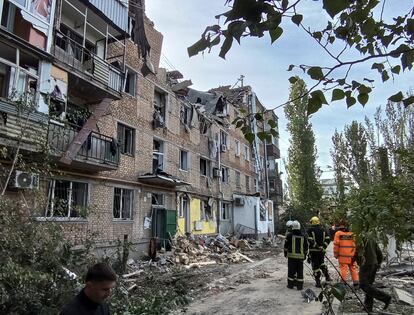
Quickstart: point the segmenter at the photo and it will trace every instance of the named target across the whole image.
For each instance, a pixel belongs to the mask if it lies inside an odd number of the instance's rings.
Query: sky
[[[146,14],[154,23],[155,28],[164,35],[161,66],[171,70],[176,69],[182,73],[185,79],[191,79],[193,83],[192,88],[205,91],[217,86],[234,85],[240,76],[244,74],[244,85],[251,85],[258,97],[267,108],[273,108],[287,101],[289,94],[289,77],[301,72],[287,72],[289,64],[324,65],[332,65],[327,54],[305,32],[289,21],[283,22],[284,34],[272,46],[268,34],[261,38],[243,39],[240,46],[235,42],[224,60],[218,56],[219,51],[218,47],[207,53],[189,58],[186,49],[199,39],[206,26],[216,24],[215,16],[228,10],[224,5],[225,0],[146,0]],[[322,178],[329,178],[334,176],[327,166],[332,164],[330,154],[332,143],[331,138],[336,129],[341,130],[353,120],[363,122],[365,116],[372,117],[377,107],[385,105],[388,97],[399,91],[408,91],[414,87],[414,71],[399,76],[382,84],[380,75],[370,70],[370,65],[361,65],[354,68],[351,74],[358,79],[368,77],[376,79],[373,92],[368,103],[363,108],[359,103],[348,109],[345,102],[337,101],[323,107],[310,118],[315,135],[318,156],[317,163],[323,172]],[[326,24],[328,16],[322,9],[322,1],[303,0],[298,12],[304,15],[303,23],[313,29],[322,29]],[[407,13],[412,5],[412,1],[404,0],[390,0],[385,3],[384,14],[385,19]],[[279,116],[280,147],[282,158],[286,158],[289,145],[289,136],[282,107],[274,111]],[[309,87],[313,85],[312,81],[304,78]],[[359,55],[348,55],[348,60]]]

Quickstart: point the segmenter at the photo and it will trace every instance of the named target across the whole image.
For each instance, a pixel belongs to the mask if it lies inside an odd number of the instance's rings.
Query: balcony
[[[280,151],[279,147],[276,144],[270,143],[266,145],[267,155],[268,159],[269,158],[279,159],[280,157]]]
[[[94,171],[113,170],[118,168],[119,163],[119,148],[115,140],[111,138],[95,132],[92,132],[77,154],[70,167],[72,167]],[[81,127],[65,123],[51,121],[49,125],[48,140],[53,155],[59,157],[64,154],[80,130]]]
[[[84,47],[79,43],[60,32],[56,31],[54,39],[54,45],[52,53],[60,66],[69,72],[69,86],[71,82],[74,88],[79,78],[83,80],[79,86],[83,86],[86,93],[90,94],[88,99],[95,100],[100,98],[109,97],[115,99],[120,99],[124,81],[124,73],[117,68],[113,66],[90,50]],[[105,96],[105,91],[108,95]]]

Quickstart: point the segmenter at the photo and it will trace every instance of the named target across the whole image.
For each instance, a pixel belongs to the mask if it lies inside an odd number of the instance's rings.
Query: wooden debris
[[[241,255],[239,256],[252,263],[254,262],[254,261],[245,255],[244,255],[240,253],[237,254]]]
[[[139,270],[135,271],[131,273],[122,275],[122,276],[124,279],[139,275],[140,274],[144,272],[144,270]]]
[[[199,266],[212,265],[217,263],[214,261],[206,261],[204,262],[192,263],[184,267],[187,269],[201,267]]]

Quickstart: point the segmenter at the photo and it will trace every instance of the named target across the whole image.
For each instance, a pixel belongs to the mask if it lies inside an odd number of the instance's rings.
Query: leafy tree
[[[308,114],[314,113],[327,103],[325,94],[331,94],[331,101],[345,99],[348,107],[352,106],[358,102],[363,105],[367,103],[377,75],[383,83],[391,78],[395,79],[402,71],[411,71],[414,61],[414,6],[407,12],[400,12],[389,20],[385,20],[384,9],[386,0],[322,0],[318,2],[327,15],[326,26],[322,29],[315,29],[305,24],[306,18],[304,0],[226,0],[225,4],[229,7],[228,11],[217,15],[216,19],[224,19],[224,23],[208,26],[202,34],[201,39],[188,48],[188,55],[192,56],[221,44],[219,56],[224,58],[234,42],[240,43],[243,37],[262,37],[267,33],[272,43],[285,34],[281,22],[289,21],[297,26],[308,36],[315,40],[330,61],[325,65],[288,65],[288,72],[295,69],[302,70],[315,84],[300,97],[310,94],[307,100]],[[352,69],[358,64],[369,64],[373,73],[362,80],[353,77]],[[405,107],[414,102],[414,96],[406,96],[400,91],[388,98],[394,102],[402,102]],[[288,80],[292,83],[297,79],[292,77]]]
[[[299,79],[291,86],[290,97],[293,101],[285,107],[285,114],[288,120],[287,129],[290,134],[290,146],[288,152],[287,168],[290,197],[293,209],[297,211],[297,215],[302,219],[306,219],[313,214],[312,210],[319,209],[321,202],[322,190],[318,180],[318,170],[316,164],[316,154],[315,139],[311,124],[307,112],[307,96],[301,99],[297,96],[306,93],[306,86],[303,80]]]

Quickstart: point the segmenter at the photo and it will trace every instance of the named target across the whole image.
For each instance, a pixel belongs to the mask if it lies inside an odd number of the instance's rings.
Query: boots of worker
[[[314,285],[318,288],[321,288],[322,287],[321,284],[320,275],[316,275],[315,277],[316,285]]]
[[[327,269],[324,269],[323,271],[325,278],[327,282],[331,282],[332,280]]]

